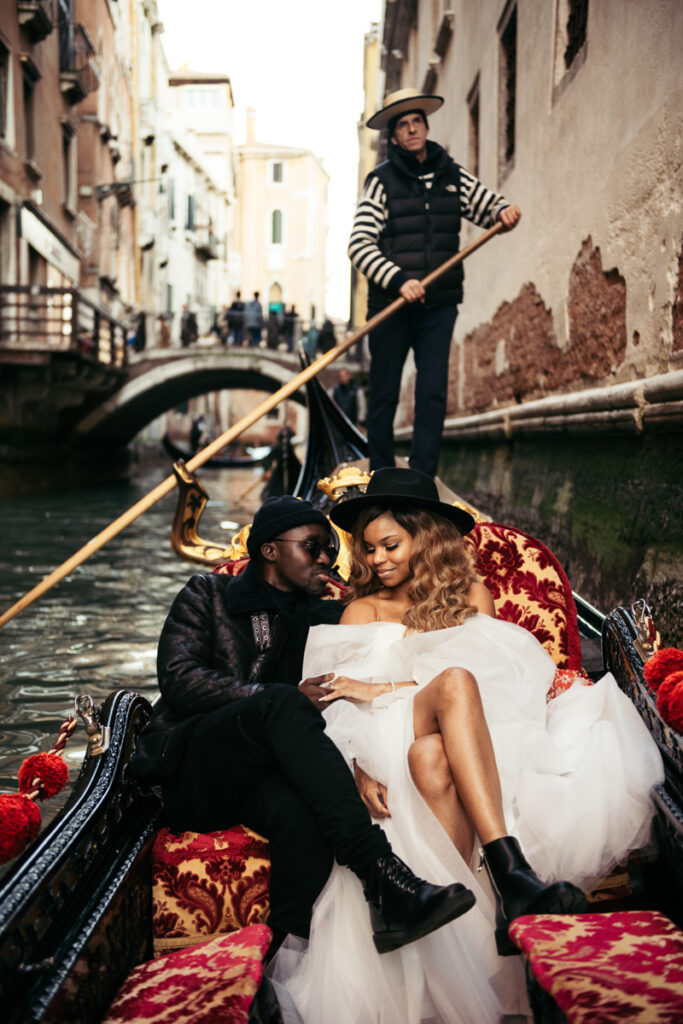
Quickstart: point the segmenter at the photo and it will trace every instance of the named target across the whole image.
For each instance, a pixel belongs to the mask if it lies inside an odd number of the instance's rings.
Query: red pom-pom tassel
[[[675,648],[662,648],[654,654],[644,667],[643,674],[649,688],[656,692],[669,674],[683,669],[683,651]]]
[[[63,758],[58,755],[49,753],[40,753],[28,757],[22,764],[18,774],[19,788],[21,793],[29,793],[37,786],[39,790],[38,796],[40,800],[52,797],[62,790],[68,781],[68,768]]]
[[[39,832],[41,819],[40,810],[33,801],[23,794],[0,794],[0,863],[4,863],[15,857],[22,852],[27,843],[35,839]]]
[[[669,674],[658,689],[657,696],[657,708],[662,718],[677,732],[683,732],[683,669]]]

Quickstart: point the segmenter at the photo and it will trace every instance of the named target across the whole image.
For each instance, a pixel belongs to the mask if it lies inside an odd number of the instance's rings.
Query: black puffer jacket
[[[421,279],[458,251],[461,220],[460,168],[440,145],[427,141],[427,158],[421,163],[414,154],[406,152],[394,144],[389,144],[388,159],[370,173],[384,185],[388,216],[378,241],[381,253],[404,270],[401,281],[411,278]],[[463,301],[463,263],[459,263],[432,285],[425,300],[428,306],[456,305]],[[393,293],[369,280],[368,310],[375,313],[393,300]]]
[[[301,678],[303,655],[309,627],[317,624],[338,622],[342,609],[340,602],[315,598],[302,592],[287,594],[263,582],[254,565],[250,564],[240,577],[206,573],[193,577],[175,599],[163,628],[158,648],[157,671],[161,699],[156,703],[154,716],[139,738],[131,769],[137,777],[151,783],[170,778],[177,770],[190,728],[197,716],[209,713],[231,701],[251,694],[272,682],[297,685]],[[252,616],[267,612],[271,640],[270,645],[260,657],[254,636]]]

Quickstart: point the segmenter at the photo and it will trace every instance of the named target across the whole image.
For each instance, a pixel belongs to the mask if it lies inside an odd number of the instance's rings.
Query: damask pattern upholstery
[[[187,831],[177,835],[165,827],[157,834],[152,853],[153,915],[153,931],[154,951],[156,956],[171,950],[209,941],[221,934],[266,921],[269,913],[269,887],[270,869],[268,841],[244,826],[238,826],[231,829],[202,834]]]
[[[518,624],[532,632],[546,649],[560,670],[581,671],[581,649],[576,608],[570,585],[565,573],[555,556],[542,542],[515,528],[490,522],[478,522],[466,539],[474,548],[478,572],[493,596],[498,618]]]
[[[571,1024],[615,1024],[619,1022],[658,1024],[679,1024],[683,1019],[683,934],[664,914],[649,911],[575,915],[531,915],[518,918],[510,926],[509,935],[524,954],[536,982],[551,995]]]
[[[102,1024],[216,1024],[221,1021],[237,1024],[247,1024],[250,1008],[262,979],[264,957],[273,934],[266,925],[256,924],[191,949],[177,951],[137,966],[127,978],[108,1011]]]

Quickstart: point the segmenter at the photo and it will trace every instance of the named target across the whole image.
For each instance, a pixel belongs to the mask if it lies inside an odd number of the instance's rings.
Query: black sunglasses
[[[289,538],[274,538],[272,542],[296,543],[303,547],[315,562],[320,557],[321,553],[325,553],[333,564],[337,555],[336,548],[328,543],[326,544],[314,538],[299,539]]]

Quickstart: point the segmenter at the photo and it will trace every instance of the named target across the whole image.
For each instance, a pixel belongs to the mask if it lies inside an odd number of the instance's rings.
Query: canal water
[[[170,548],[169,536],[177,494],[174,490],[0,631],[0,792],[17,791],[17,771],[26,756],[50,748],[65,717],[72,712],[75,695],[88,692],[96,705],[114,689],[127,687],[153,699],[157,692],[155,674],[156,645],[165,616],[176,593],[198,567],[177,558]],[[15,498],[3,497],[0,507],[0,608],[4,611],[168,475],[168,463],[134,469],[130,480],[121,484]],[[260,502],[259,468],[224,470],[201,470],[200,477],[211,497],[200,526],[201,535],[228,544],[235,529],[228,524],[249,522]],[[86,732],[80,723],[64,751],[74,780],[85,750]],[[48,823],[66,799],[66,793],[41,804],[43,825]]]

